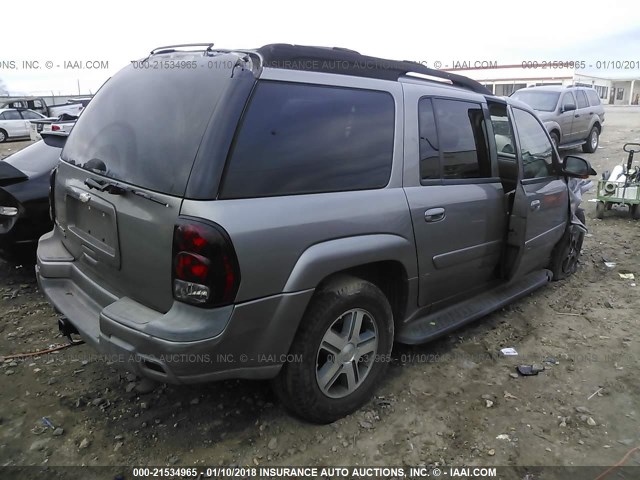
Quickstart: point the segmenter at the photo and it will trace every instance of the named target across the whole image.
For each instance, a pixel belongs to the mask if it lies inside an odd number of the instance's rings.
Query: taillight
[[[57,167],[52,170],[50,174],[49,185],[49,196],[48,194],[49,202],[49,212],[51,220],[55,222],[55,200],[54,196],[55,188],[55,181],[56,177]]]
[[[173,265],[172,278],[174,299],[195,305],[210,307],[230,304],[234,301],[240,282],[240,272],[236,254],[230,239],[225,231],[218,225],[197,220],[186,217],[180,217],[174,228],[173,245]]]
[[[60,131],[61,129],[62,128],[58,125],[53,124],[51,127],[51,130],[54,131]]]

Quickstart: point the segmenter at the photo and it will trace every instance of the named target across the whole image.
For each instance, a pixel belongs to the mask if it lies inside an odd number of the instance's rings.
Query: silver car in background
[[[605,118],[604,108],[597,93],[594,89],[585,87],[541,86],[517,90],[510,97],[523,102],[534,109],[547,129],[556,147],[562,149],[569,149],[581,146],[583,151],[587,153],[592,153],[597,149]]]

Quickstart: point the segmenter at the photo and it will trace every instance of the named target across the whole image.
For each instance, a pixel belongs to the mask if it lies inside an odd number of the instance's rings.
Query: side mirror
[[[572,111],[576,110],[576,105],[574,104],[566,104],[562,106],[562,110],[563,114],[565,112]]]
[[[562,173],[568,177],[581,178],[586,178],[591,175],[596,175],[597,173],[591,166],[588,161],[578,156],[568,155],[563,160],[562,169]]]

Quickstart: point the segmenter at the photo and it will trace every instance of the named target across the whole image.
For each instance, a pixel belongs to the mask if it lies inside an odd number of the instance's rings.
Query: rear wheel
[[[273,382],[274,391],[288,410],[307,420],[318,423],[329,423],[353,412],[369,400],[380,381],[387,367],[393,342],[394,330],[391,308],[385,295],[372,283],[350,276],[340,276],[316,293],[303,319],[290,351],[290,357],[295,360],[285,364],[280,374]]]
[[[605,218],[604,217],[605,207],[605,203],[601,201],[598,201],[596,205],[596,218],[601,219]]]
[[[583,152],[587,153],[591,153],[595,152],[598,146],[599,142],[599,130],[595,125],[591,130],[588,137],[586,143],[582,145]]]
[[[0,143],[2,143],[6,141],[8,137],[7,132],[2,129],[0,129]]]
[[[640,220],[640,208],[637,203],[632,205],[630,205],[630,213],[633,219],[638,220]]]

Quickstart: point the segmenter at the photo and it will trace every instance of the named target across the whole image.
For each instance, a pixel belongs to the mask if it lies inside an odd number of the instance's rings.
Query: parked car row
[[[64,114],[76,116],[79,116],[83,109],[87,106],[92,97],[82,97],[70,99],[65,103],[56,105],[48,105],[43,97],[37,98],[16,98],[0,103],[0,108],[28,109],[39,113],[47,117],[58,117]]]
[[[30,137],[31,127],[31,121],[47,119],[43,114],[30,110],[7,108],[2,108],[0,111],[0,144],[10,139]]]
[[[37,254],[37,278],[44,295],[61,314],[60,327],[64,334],[77,333],[98,350],[123,357],[122,367],[160,382],[191,383],[232,378],[269,379],[286,408],[313,422],[330,422],[359,408],[380,384],[394,343],[425,343],[575,271],[586,228],[574,218],[568,180],[595,174],[586,160],[573,156],[560,158],[552,136],[531,107],[515,98],[496,97],[475,81],[414,63],[367,57],[351,50],[271,44],[256,50],[217,50],[213,44],[156,48],[150,56],[160,61],[188,62],[204,68],[158,71],[125,67],[100,90],[73,127],[51,179],[53,229],[40,238]],[[19,161],[31,153],[12,159],[7,188],[16,188],[27,175]],[[565,90],[544,104],[554,112],[564,100]],[[147,121],[150,117],[163,122],[163,135]],[[45,139],[32,148],[51,148]],[[234,68],[207,69],[213,63]],[[166,99],[172,99],[171,115],[167,114]],[[570,137],[555,143],[568,146]]]

